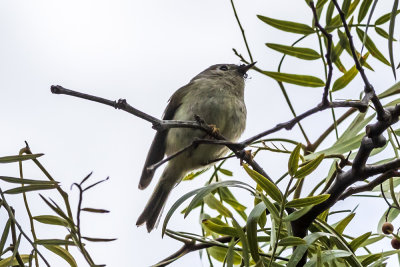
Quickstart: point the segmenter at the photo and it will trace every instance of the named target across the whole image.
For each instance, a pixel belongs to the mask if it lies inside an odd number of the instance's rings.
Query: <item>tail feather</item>
[[[147,228],[148,232],[152,231],[158,222],[163,209],[169,195],[174,186],[181,180],[186,171],[180,166],[176,166],[175,161],[173,160],[168,163],[168,164],[164,170],[149,200],[146,205],[144,210],[137,220],[136,225],[139,226],[145,223]]]
[[[147,232],[151,232],[158,222],[160,218],[161,213],[166,202],[172,187],[167,187],[159,183],[156,187],[153,193],[144,210],[137,220],[136,225],[139,226],[146,223]]]

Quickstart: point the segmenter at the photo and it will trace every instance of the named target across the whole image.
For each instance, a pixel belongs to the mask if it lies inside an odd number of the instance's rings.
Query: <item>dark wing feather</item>
[[[139,189],[145,189],[150,183],[154,175],[154,171],[148,171],[146,168],[162,160],[164,156],[166,147],[166,139],[168,132],[168,130],[164,131],[158,131],[155,136],[147,156],[140,180],[139,185]],[[166,120],[172,120],[174,117],[176,111],[182,103],[182,100],[188,92],[189,85],[193,84],[189,82],[189,84],[179,89],[174,93],[170,99],[168,104],[164,112],[163,119]]]

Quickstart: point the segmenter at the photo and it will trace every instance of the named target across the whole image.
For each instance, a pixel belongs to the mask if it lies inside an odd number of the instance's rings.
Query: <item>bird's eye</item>
[[[220,68],[220,70],[227,71],[228,69],[229,68],[225,65],[222,65]]]

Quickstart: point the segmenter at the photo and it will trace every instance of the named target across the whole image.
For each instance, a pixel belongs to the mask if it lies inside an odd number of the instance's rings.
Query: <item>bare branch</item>
[[[400,176],[400,172],[391,170],[391,171],[386,172],[367,184],[355,187],[350,187],[340,196],[338,200],[343,200],[350,196],[354,195],[354,194],[363,192],[370,191],[377,186],[381,184],[387,180],[393,177],[397,177]]]

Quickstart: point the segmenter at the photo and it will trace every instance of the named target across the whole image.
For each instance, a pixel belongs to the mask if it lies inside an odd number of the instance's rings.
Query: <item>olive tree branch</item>
[[[367,184],[355,187],[350,187],[345,190],[340,196],[338,200],[343,200],[352,195],[363,192],[370,191],[377,186],[381,184],[387,180],[394,177],[398,177],[400,176],[400,172],[399,171],[389,170],[376,178]]]

